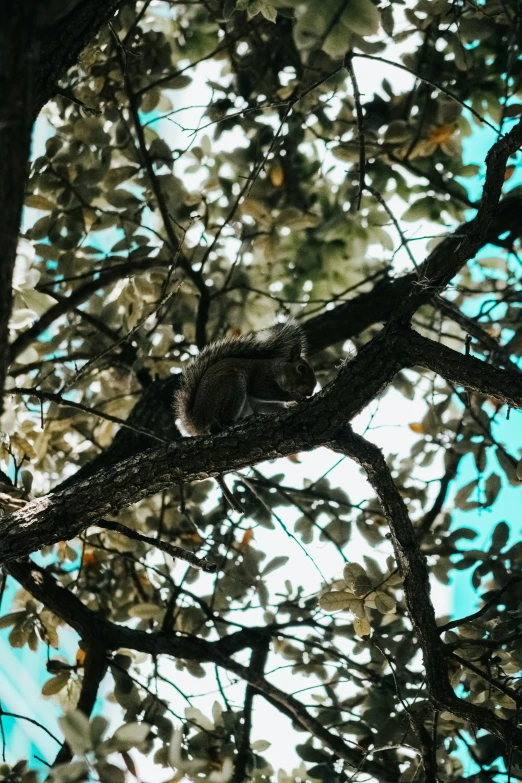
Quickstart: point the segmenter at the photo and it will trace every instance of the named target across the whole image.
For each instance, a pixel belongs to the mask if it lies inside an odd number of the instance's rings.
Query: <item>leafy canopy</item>
[[[515,434],[521,408],[518,141],[510,134],[522,111],[519,4],[511,0],[168,0],[125,2],[70,68],[38,120],[14,285],[10,366],[0,454],[4,512],[33,515],[23,554],[41,549],[34,566],[5,557],[4,580],[20,587],[9,607],[5,595],[0,624],[13,648],[28,646],[47,675],[41,674],[42,697],[60,706],[64,746],[45,738],[52,780],[118,783],[143,771],[144,780],[457,781],[522,771],[522,740],[518,727],[520,661],[521,544],[510,539],[517,514],[507,521],[497,518],[504,497],[518,499],[522,479]],[[188,445],[180,479],[157,477],[164,445],[178,442],[171,402],[183,364],[207,342],[231,331],[245,334],[293,314],[303,321],[321,387],[354,373],[347,392],[334,385],[301,419],[287,419],[269,440],[268,424],[200,448],[200,463],[193,471]],[[474,594],[469,616],[452,622],[431,600],[460,571],[470,574]],[[414,348],[380,332],[411,301],[412,327],[425,339]],[[370,441],[378,440],[377,415],[385,425],[412,409],[385,463]],[[209,478],[223,469],[253,465],[228,479],[245,513],[232,513]],[[39,762],[16,762],[8,748],[0,779],[34,781]],[[367,442],[337,438],[340,424],[363,410]],[[76,660],[63,654],[68,625],[79,635]],[[291,455],[296,450],[329,445],[336,451],[315,451],[316,460]],[[231,460],[236,448],[258,448],[240,465]],[[420,268],[429,253],[442,248],[440,264]],[[366,472],[372,488],[349,466],[351,456]],[[327,436],[309,433],[338,416]],[[497,142],[485,180],[485,150]],[[284,757],[278,751],[278,726],[284,725]],[[172,557],[181,546],[192,565]],[[493,520],[493,535],[476,537]],[[262,459],[291,456],[275,466]],[[201,557],[218,567],[199,570]]]

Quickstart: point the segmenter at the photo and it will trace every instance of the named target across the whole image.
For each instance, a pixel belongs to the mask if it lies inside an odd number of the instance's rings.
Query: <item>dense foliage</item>
[[[515,0],[135,0],[105,4],[81,0],[51,4],[36,19],[33,59],[9,75],[14,85],[27,67],[45,105],[36,121],[30,175],[9,146],[2,165],[14,167],[25,190],[25,210],[15,270],[0,460],[2,629],[12,648],[28,646],[44,669],[42,697],[59,706],[62,749],[49,737],[46,758],[54,781],[192,780],[235,781],[486,781],[522,776],[519,676],[522,660],[520,621],[522,547],[518,537],[520,412],[522,402],[519,249],[522,199],[516,169],[522,137],[521,5]],[[214,439],[180,440],[171,405],[184,363],[213,338],[259,330],[291,315],[303,322],[322,392],[273,420],[252,421]],[[46,770],[40,760],[17,761],[9,749],[9,711],[2,702],[0,779],[27,783]],[[474,594],[467,616],[453,619],[441,591],[459,571],[470,577]],[[211,477],[225,472],[244,514],[229,509]],[[57,51],[76,38],[90,42],[73,65]],[[6,29],[15,42],[22,28],[14,10]],[[76,660],[67,655],[73,630],[78,636]],[[380,440],[380,428],[398,424],[391,439]],[[18,711],[20,721],[33,716],[30,702]],[[492,537],[476,533],[492,520]]]

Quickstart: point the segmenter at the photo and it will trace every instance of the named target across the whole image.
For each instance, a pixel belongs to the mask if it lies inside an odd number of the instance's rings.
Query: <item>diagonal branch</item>
[[[494,364],[499,363],[507,368],[517,371],[518,369],[517,365],[512,362],[507,347],[500,345],[498,341],[493,337],[475,320],[467,316],[453,303],[442,297],[438,296],[433,299],[434,306],[444,315],[460,325],[464,331],[471,335],[485,348],[489,350],[491,359]]]
[[[78,598],[58,584],[46,570],[28,560],[9,563],[6,569],[24,588],[77,631],[87,643],[92,642],[109,650],[124,647],[155,655],[163,654],[181,658],[214,663],[241,678],[301,727],[316,737],[339,758],[344,760],[351,768],[358,769],[364,764],[364,769],[382,783],[397,783],[398,775],[385,764],[376,760],[367,761],[365,752],[358,748],[350,748],[342,738],[325,727],[321,721],[312,716],[301,702],[270,683],[257,669],[237,662],[221,649],[219,642],[210,642],[194,636],[184,636],[177,632],[158,632],[152,633],[134,630],[124,626],[118,626],[98,616],[82,604]],[[259,636],[253,635],[253,640],[259,644]]]
[[[361,350],[355,360],[342,368],[335,382],[313,398],[278,416],[259,416],[252,422],[244,422],[218,437],[185,438],[159,449],[142,452],[100,470],[88,479],[74,482],[65,488],[33,501],[17,514],[0,520],[0,562],[26,555],[45,545],[72,538],[87,527],[133,503],[176,484],[213,477],[266,460],[313,449],[327,442],[342,424],[356,415],[385,388],[406,362],[399,328],[379,335]]]
[[[243,720],[241,728],[241,735],[238,744],[238,751],[235,759],[234,772],[232,783],[243,783],[248,780],[252,765],[252,752],[250,747],[251,741],[252,717],[254,696],[256,692],[254,687],[250,683],[246,686],[243,710]],[[260,644],[253,648],[250,661],[249,668],[254,672],[263,677],[268,655],[270,641],[267,636]]]
[[[499,719],[488,710],[474,705],[456,697],[449,683],[446,653],[440,637],[430,593],[429,573],[425,557],[422,553],[404,501],[395,484],[383,455],[379,448],[347,428],[331,443],[331,447],[350,457],[364,469],[371,484],[379,499],[389,525],[396,558],[404,580],[404,589],[408,610],[414,631],[422,651],[428,690],[432,702],[438,710],[446,710],[487,731],[505,742],[509,740],[517,749],[522,749],[522,732],[508,721]]]
[[[407,345],[406,349],[410,362],[410,366],[416,365],[432,370],[449,382],[494,398],[513,408],[522,408],[522,373],[516,368],[503,370],[471,356],[465,356],[439,343],[433,342],[414,331],[410,331],[405,338]]]
[[[165,552],[175,559],[181,559],[189,563],[191,567],[197,570],[202,570],[208,573],[216,573],[217,566],[206,558],[201,558],[189,551],[156,538],[144,535],[126,526],[116,522],[108,520],[103,520],[98,523],[99,527],[106,529],[115,531],[128,538],[142,542],[161,550]]]
[[[87,527],[133,503],[176,484],[213,477],[267,460],[313,449],[330,442],[340,428],[362,411],[367,404],[381,394],[399,370],[407,366],[420,365],[433,369],[448,380],[494,397],[513,407],[522,408],[522,377],[520,373],[499,369],[430,341],[400,325],[392,324],[362,348],[356,358],[342,367],[335,381],[314,397],[277,416],[260,416],[242,423],[219,436],[200,438],[184,438],[162,448],[138,453],[113,465],[103,468],[86,480],[79,480],[32,502],[6,519],[0,520],[0,563],[26,555],[43,546],[72,538]]]
[[[443,239],[432,252],[421,267],[420,274],[416,271],[394,280],[387,279],[375,285],[371,291],[363,293],[331,310],[309,319],[304,325],[310,352],[313,353],[334,344],[357,336],[373,325],[389,321],[396,312],[399,305],[416,289],[423,291],[419,281],[425,280],[424,290],[427,286],[427,268],[444,270],[444,285],[458,272],[462,265],[482,247],[497,240],[499,236],[508,231],[520,232],[520,216],[522,209],[522,198],[510,195],[499,202],[491,217],[482,217],[487,225],[480,244],[473,250],[467,249],[468,258],[460,262],[460,255],[457,263],[451,256],[455,248],[468,231],[469,224],[460,224],[452,234]],[[431,299],[433,291],[426,290],[427,300]]]
[[[9,353],[9,361],[13,362],[28,346],[45,332],[54,321],[69,312],[73,311],[76,307],[89,299],[95,292],[131,275],[154,268],[170,266],[170,260],[164,260],[153,257],[130,259],[124,264],[119,264],[100,273],[98,277],[92,279],[77,288],[67,297],[61,297],[59,301],[48,309],[33,325],[18,336],[11,345]]]
[[[99,686],[104,677],[107,670],[107,651],[105,647],[94,639],[87,645],[84,666],[84,672],[80,694],[76,708],[83,712],[89,718],[96,702]],[[56,757],[53,766],[71,761],[73,756],[70,747],[65,741]]]

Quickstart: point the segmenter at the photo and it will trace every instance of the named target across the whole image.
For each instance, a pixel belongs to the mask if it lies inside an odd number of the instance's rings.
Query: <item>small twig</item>
[[[170,555],[174,558],[186,561],[195,569],[204,571],[208,573],[215,573],[217,569],[216,564],[211,562],[205,558],[199,558],[194,554],[182,548],[139,533],[119,523],[104,519],[97,522],[96,526],[106,529],[115,531],[131,539],[140,541],[163,551]]]
[[[0,702],[0,732],[2,744],[2,760],[5,764],[6,760],[6,739],[4,726],[3,721],[3,713],[2,708]]]
[[[438,90],[462,106],[483,123],[493,129],[497,135],[503,136],[499,132],[499,128],[485,118],[470,105],[463,101],[454,93],[438,83],[428,78],[417,73],[405,65],[376,55],[367,54],[359,52],[356,52],[351,56],[381,62],[396,67],[409,73],[429,85]]]
[[[78,106],[89,115],[98,116],[102,116],[102,110],[91,107],[87,105],[73,94],[72,91],[64,88],[62,88],[54,93],[64,99],[69,101]]]
[[[106,674],[107,668],[107,651],[103,645],[97,639],[92,641],[84,648],[86,653],[83,667],[84,671],[80,694],[76,708],[82,712],[89,719],[96,701],[100,684]],[[56,757],[52,767],[71,761],[74,755],[67,741],[64,741],[61,748]]]
[[[365,148],[364,121],[361,99],[359,88],[352,62],[354,54],[351,52],[345,57],[345,66],[349,74],[353,88],[358,130],[359,150],[359,190],[357,196],[357,209],[360,210],[362,196],[365,188],[366,155]]]
[[[168,444],[172,442],[159,436],[150,430],[132,425],[120,418],[104,412],[64,398],[61,395],[50,392],[46,392],[35,388],[18,388],[16,389],[7,391],[6,394],[13,396],[33,396],[42,401],[48,401],[80,411],[114,423],[140,434],[151,438],[164,444]]]
[[[285,534],[295,542],[304,554],[311,562],[324,582],[328,581],[315,561],[301,541],[291,532],[280,517],[266,503],[249,481],[243,476],[241,476],[241,480],[249,489],[256,498],[269,514],[275,518]],[[254,472],[258,475],[258,471],[254,470]]]
[[[438,627],[439,633],[443,633],[444,632],[473,621],[483,616],[491,607],[504,593],[504,592],[522,581],[522,577],[514,577],[506,583],[503,587],[496,591],[494,593],[486,602],[483,607],[474,613],[462,618],[451,621]]]
[[[365,189],[372,194],[383,207],[392,221],[400,237],[402,243],[415,269],[419,268],[409,246],[409,241],[402,230],[399,222],[391,210],[381,193],[371,186],[367,184],[363,183]]]
[[[484,671],[470,661],[463,658],[454,652],[449,655],[453,660],[457,661],[462,667],[467,669],[475,674],[501,693],[503,693],[512,699],[518,705],[520,701],[520,696],[517,691],[496,681]]]
[[[238,743],[238,749],[235,764],[234,775],[232,779],[232,783],[244,783],[248,778],[248,763],[252,755],[250,747],[251,739],[253,701],[256,690],[252,684],[248,683],[245,690],[245,696],[243,710],[243,720],[240,739]],[[263,677],[269,650],[270,640],[268,637],[260,642],[258,646],[253,647],[249,668],[258,676]]]
[[[0,707],[0,717],[8,717],[13,718],[19,720],[24,720],[36,726],[41,729],[51,737],[57,744],[61,745],[61,741],[48,729],[42,724],[32,718],[16,713],[5,711]]]

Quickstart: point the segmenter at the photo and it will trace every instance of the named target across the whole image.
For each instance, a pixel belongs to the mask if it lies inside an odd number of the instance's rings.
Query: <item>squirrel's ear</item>
[[[299,344],[295,344],[297,345],[292,346],[290,354],[290,361],[294,362],[298,360],[301,356],[301,347]]]

